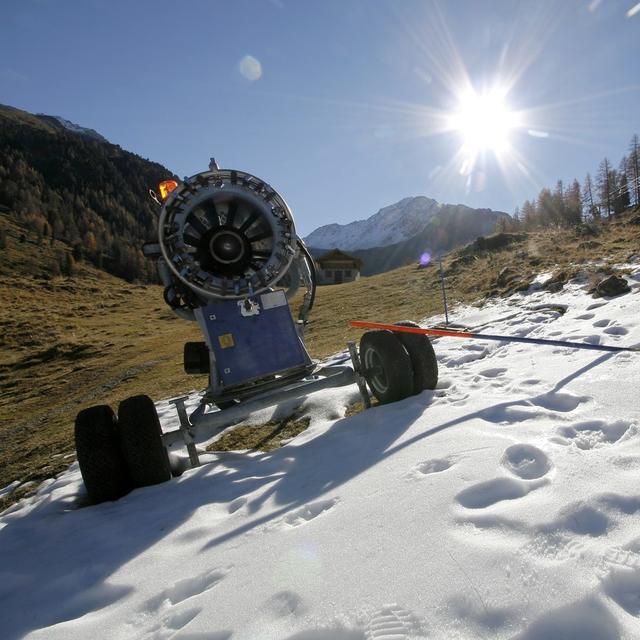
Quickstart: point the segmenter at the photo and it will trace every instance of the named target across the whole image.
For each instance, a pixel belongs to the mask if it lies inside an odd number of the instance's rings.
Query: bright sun
[[[511,111],[505,103],[502,93],[497,91],[484,94],[478,94],[474,92],[469,92],[460,99],[459,108],[451,117],[451,128],[460,132],[467,154],[476,154],[482,151],[491,151],[498,154],[508,149],[510,131],[516,127],[518,123],[515,112]]]

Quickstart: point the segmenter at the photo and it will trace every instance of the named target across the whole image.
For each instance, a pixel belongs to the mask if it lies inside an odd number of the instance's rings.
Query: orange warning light
[[[175,180],[167,180],[159,183],[158,187],[160,194],[162,200],[166,200],[166,199],[171,192],[177,188],[178,184]]]

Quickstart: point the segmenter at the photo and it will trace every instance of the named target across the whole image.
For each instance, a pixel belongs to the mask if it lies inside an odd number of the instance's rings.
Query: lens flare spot
[[[532,129],[528,129],[527,134],[532,137],[543,138],[548,138],[549,136],[548,132]]]
[[[420,259],[420,265],[421,267],[425,267],[429,265],[430,264],[432,259],[432,254],[428,251],[426,251],[421,254]]]
[[[262,66],[259,60],[252,56],[247,54],[240,60],[238,66],[241,74],[247,81],[254,82],[258,80],[262,77]]]
[[[639,2],[628,10],[626,14],[628,18],[630,18],[639,13],[640,13],[640,2]]]

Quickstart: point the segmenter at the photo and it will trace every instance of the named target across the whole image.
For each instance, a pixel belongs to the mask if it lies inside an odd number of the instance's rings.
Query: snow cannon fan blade
[[[168,196],[163,205],[159,222],[159,243],[163,258],[173,275],[197,295],[206,299],[242,299],[261,293],[276,284],[287,272],[296,253],[297,238],[292,214],[284,199],[269,185],[253,175],[240,171],[219,169],[215,165],[210,170],[185,179]]]

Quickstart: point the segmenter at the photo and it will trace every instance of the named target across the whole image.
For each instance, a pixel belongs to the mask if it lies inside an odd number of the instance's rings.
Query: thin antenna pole
[[[445,325],[449,325],[448,309],[447,298],[446,294],[445,281],[442,263],[442,255],[440,252],[439,259],[439,269],[440,273],[441,285],[443,300],[445,315]]]

